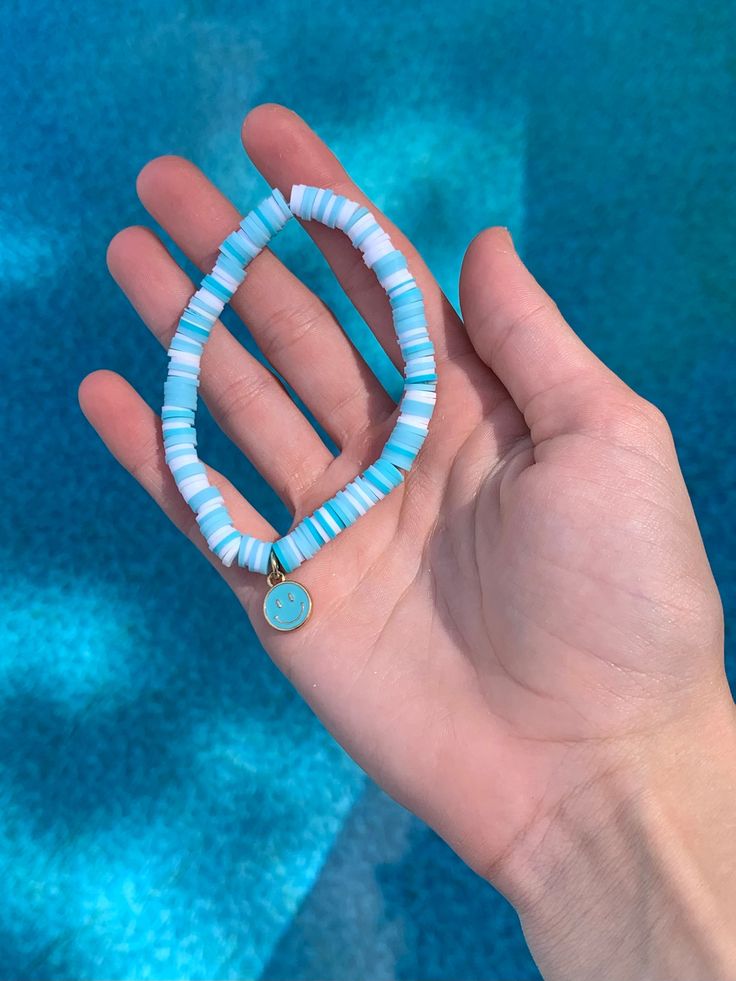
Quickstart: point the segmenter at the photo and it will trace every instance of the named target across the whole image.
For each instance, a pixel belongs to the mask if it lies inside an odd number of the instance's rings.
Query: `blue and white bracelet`
[[[367,208],[327,189],[295,184],[288,203],[277,188],[242,220],[239,227],[223,241],[213,270],[205,277],[182,314],[168,351],[169,367],[164,389],[162,420],[166,460],[180,491],[192,510],[210,550],[227,566],[235,564],[267,576],[269,587],[264,603],[264,616],[278,630],[291,630],[307,621],[312,610],[311,598],[302,585],[285,577],[350,525],[403,481],[426,437],[436,398],[436,365],[422,295],[402,253],[398,251]],[[235,528],[220,491],[209,483],[204,466],[197,455],[195,417],[202,351],[215,322],[246,275],[246,268],[292,216],[341,229],[362,253],[365,264],[372,269],[387,294],[392,309],[394,325],[404,364],[404,388],[396,423],[380,456],[364,471],[276,542],[262,541]]]

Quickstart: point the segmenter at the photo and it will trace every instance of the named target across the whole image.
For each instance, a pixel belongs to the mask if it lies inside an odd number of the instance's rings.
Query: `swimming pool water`
[[[0,694],[3,724],[0,730],[0,977],[15,978],[527,979],[537,977],[511,908],[467,870],[436,836],[365,781],[266,659],[224,585],[108,456],[77,410],[76,386],[86,371],[102,366],[121,371],[157,406],[166,359],[106,274],[104,248],[118,227],[147,220],[133,193],[136,173],[150,157],[171,152],[189,156],[246,210],[263,185],[242,154],[238,135],[243,114],[259,101],[280,101],[299,111],[329,141],[367,192],[413,237],[453,300],[463,248],[485,224],[508,224],[526,261],[580,333],[611,366],[668,414],[723,598],[733,614],[735,535],[728,502],[736,477],[733,434],[735,204],[731,181],[736,139],[732,98],[734,3],[667,1],[485,3],[393,5],[192,2],[58,3],[11,0],[0,15],[4,90],[0,119],[5,137],[0,224],[3,306],[3,465],[6,493],[0,516]],[[204,419],[209,455],[282,527],[286,517],[249,466]],[[355,338],[366,333],[297,230],[286,237],[281,253],[337,308]]]

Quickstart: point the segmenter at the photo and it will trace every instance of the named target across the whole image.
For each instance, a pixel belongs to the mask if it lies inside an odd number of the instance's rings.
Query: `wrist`
[[[506,868],[507,891],[518,911],[532,952],[546,978],[585,979],[591,977],[625,979],[736,979],[736,717],[731,697],[654,737],[596,751],[595,762],[582,767],[578,787],[524,833]]]

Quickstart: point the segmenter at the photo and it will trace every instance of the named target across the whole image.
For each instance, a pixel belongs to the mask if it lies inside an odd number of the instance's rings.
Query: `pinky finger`
[[[115,458],[142,486],[181,532],[191,540],[224,577],[248,612],[257,605],[258,576],[238,567],[226,568],[208,548],[192,512],[182,497],[166,464],[158,417],[125,379],[113,372],[101,370],[84,377],[79,389],[79,402],[85,416]],[[266,541],[277,537],[274,529],[238,492],[225,478],[208,467],[208,480],[220,490],[237,528]]]

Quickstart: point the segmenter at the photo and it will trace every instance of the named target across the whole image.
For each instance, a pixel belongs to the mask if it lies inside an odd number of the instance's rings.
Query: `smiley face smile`
[[[299,611],[293,619],[289,620],[285,620],[281,617],[277,615],[274,615],[274,620],[286,625],[289,624],[293,624],[302,617],[304,610],[305,606],[303,601],[301,601]]]
[[[265,617],[268,623],[277,630],[290,631],[297,628],[307,621],[311,613],[312,604],[310,595],[300,583],[284,579],[271,587],[265,597],[263,608]]]

